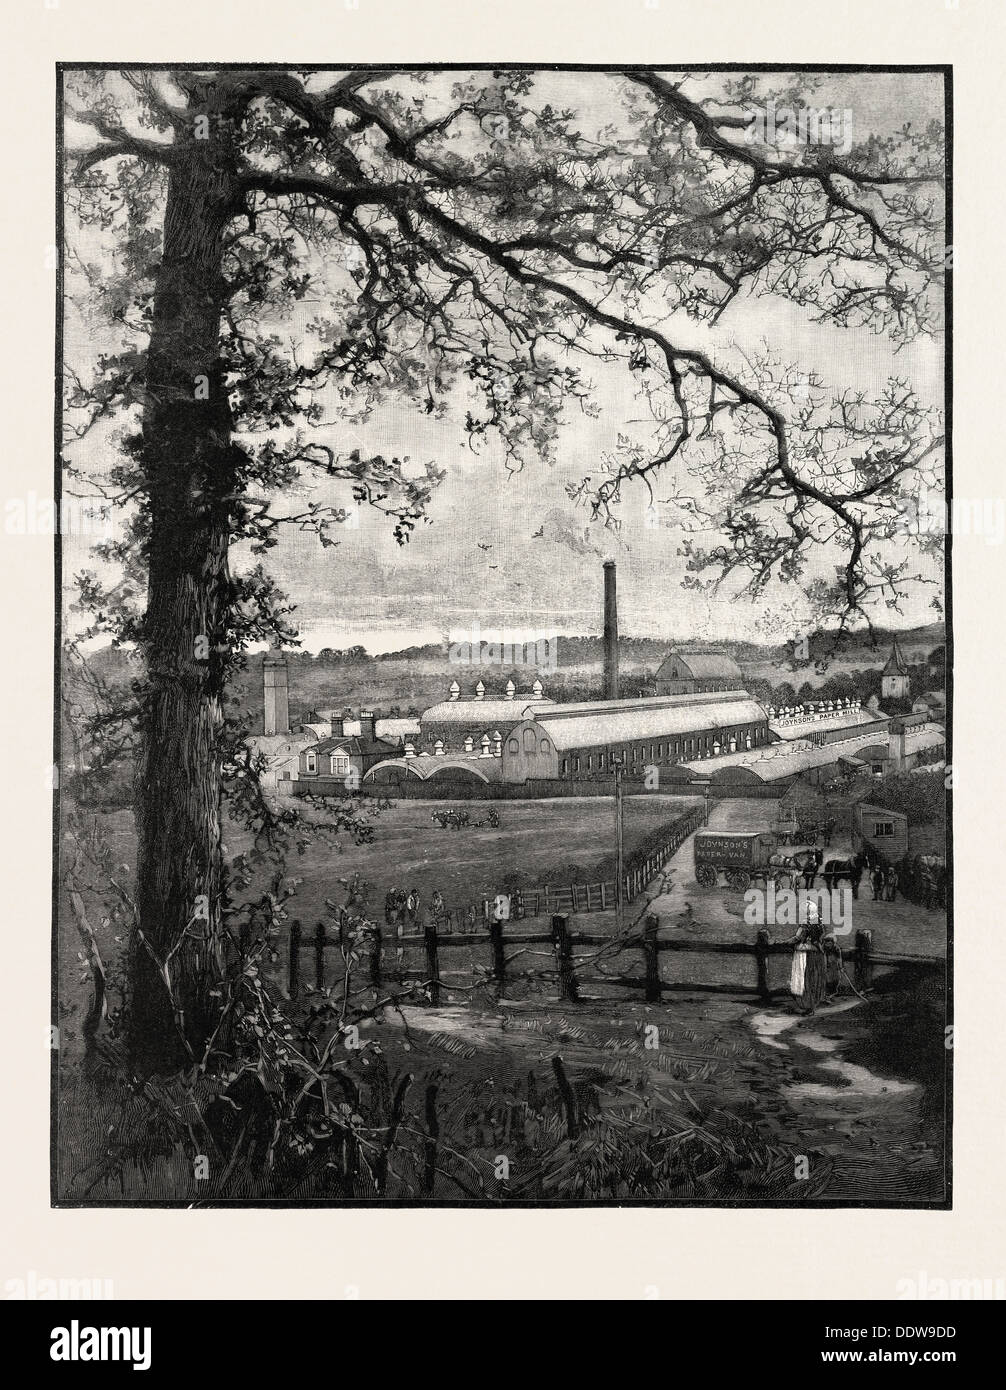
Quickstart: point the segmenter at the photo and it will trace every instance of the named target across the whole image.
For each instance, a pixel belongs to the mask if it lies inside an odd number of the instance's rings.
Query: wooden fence
[[[590,982],[643,990],[646,1002],[659,1002],[667,989],[716,989],[751,992],[767,1003],[778,992],[769,981],[769,960],[774,956],[791,956],[793,947],[785,942],[772,942],[765,930],[758,930],[754,941],[721,943],[661,937],[659,917],[648,914],[641,929],[621,937],[571,931],[566,914],[553,914],[549,933],[505,932],[502,923],[490,923],[488,931],[443,936],[432,922],[423,931],[384,937],[378,927],[368,939],[363,975],[376,992],[389,982],[424,981],[432,1005],[440,1004],[443,985],[440,962],[441,951],[465,948],[484,950],[490,980],[499,994],[504,994],[508,981],[533,973],[510,970],[515,957],[506,954],[516,948],[518,954],[534,946],[548,946],[553,959],[553,968],[542,973],[555,977],[559,1001],[577,1002],[581,997],[581,985]],[[752,958],[753,970],[749,984],[708,985],[663,978],[660,958],[665,952],[673,955],[696,954]],[[871,932],[857,931],[851,956],[854,987],[863,993],[870,988],[875,965],[945,967],[943,958],[881,955],[873,951]],[[606,948],[613,956],[636,952],[642,956],[642,976],[621,974],[589,977],[586,972],[599,949]],[[314,985],[320,991],[327,984],[326,951],[346,944],[319,922],[313,935]],[[295,1001],[301,990],[300,953],[309,944],[303,940],[299,921],[291,925],[288,994]],[[421,953],[423,966],[406,966],[406,953]],[[590,949],[587,955],[575,956],[573,946]],[[387,957],[389,950],[394,954],[394,967],[389,973]]]
[[[615,907],[615,882],[611,879],[591,884],[551,885],[519,890],[524,917],[535,917],[557,913],[574,913],[609,909]],[[694,807],[677,818],[670,826],[665,837],[658,844],[628,857],[623,878],[623,900],[631,903],[641,893],[685,841],[705,821],[703,808]],[[459,914],[455,914],[450,923],[454,925]]]

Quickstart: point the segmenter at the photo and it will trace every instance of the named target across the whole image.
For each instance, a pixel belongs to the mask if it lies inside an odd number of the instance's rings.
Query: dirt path
[[[670,934],[722,941],[751,939],[752,930],[743,920],[743,895],[723,885],[706,890],[695,882],[693,863],[693,836],[684,842],[668,866],[671,881],[667,892],[657,892],[650,909],[660,917],[662,928]],[[946,914],[938,910],[927,911],[902,899],[894,903],[874,902],[869,884],[864,877],[859,898],[852,902],[847,939],[850,945],[856,930],[870,930],[875,950],[881,953],[946,957]],[[763,830],[771,828],[776,812],[775,803],[756,799],[724,798],[710,807],[709,828],[725,830]],[[826,853],[830,857],[846,857],[852,853],[851,842],[838,833]],[[781,939],[792,934],[790,927],[769,930],[770,938]],[[656,881],[648,891],[655,893],[660,884]]]
[[[485,1077],[498,1087],[537,1068],[546,1073],[553,1056],[560,1055],[571,1075],[599,1077],[603,1113],[637,1119],[642,1104],[647,1122],[714,1126],[728,1134],[735,1123],[754,1126],[767,1144],[783,1146],[808,1182],[808,1200],[904,1203],[941,1202],[945,1195],[938,1101],[931,1072],[917,1054],[877,1050],[874,1035],[905,1009],[918,1010],[894,991],[877,999],[842,998],[809,1019],[791,1012],[787,1002],[769,1008],[726,996],[679,997],[657,1006],[635,1002],[564,1005],[552,998],[503,1002],[498,1010],[410,1008],[386,1023],[409,1040],[416,1053]],[[645,1039],[654,1027],[658,1043],[653,1049]],[[798,1182],[791,1200],[802,1200]],[[806,1155],[805,1173],[796,1161]],[[826,1181],[815,1182],[826,1168]]]

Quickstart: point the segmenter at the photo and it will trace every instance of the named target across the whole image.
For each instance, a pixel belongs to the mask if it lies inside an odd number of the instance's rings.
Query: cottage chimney
[[[603,632],[604,662],[603,695],[606,700],[618,699],[618,637],[617,614],[616,573],[615,561],[609,560],[603,564],[604,581]]]
[[[492,756],[490,744],[491,742],[488,734],[484,733],[481,738],[481,752],[480,756],[484,757],[488,757]]]
[[[515,696],[516,688],[512,678],[507,681],[505,689],[505,698],[508,700],[513,700]]]
[[[266,653],[263,662],[264,730],[265,735],[285,734],[289,732],[289,712],[288,667],[286,658],[280,650],[276,649]]]
[[[484,699],[485,695],[485,687],[484,682],[480,679],[475,688],[475,699],[480,701]]]
[[[493,755],[500,758],[502,754],[502,735],[498,730],[494,730],[491,736],[493,741]]]
[[[376,718],[373,712],[369,711],[361,711],[359,718],[360,726],[360,735],[362,740],[373,742],[376,737]]]
[[[345,733],[345,720],[343,714],[337,714],[333,712],[331,716],[331,732],[333,737],[342,737]]]
[[[536,677],[532,687],[531,698],[534,700],[539,701],[543,699],[544,692],[544,688],[540,678]]]
[[[449,701],[458,701],[460,694],[460,686],[457,680],[453,680],[449,688]]]
[[[469,733],[464,740],[464,752],[471,755],[474,751],[474,742],[473,738]]]

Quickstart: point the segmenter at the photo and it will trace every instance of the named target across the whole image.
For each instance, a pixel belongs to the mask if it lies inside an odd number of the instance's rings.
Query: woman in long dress
[[[808,1015],[812,1014],[825,997],[826,989],[826,964],[823,946],[823,928],[815,919],[800,927],[792,942],[794,949],[791,969],[790,990],[799,1012]]]

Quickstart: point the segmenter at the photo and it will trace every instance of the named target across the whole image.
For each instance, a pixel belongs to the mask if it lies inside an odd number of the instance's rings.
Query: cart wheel
[[[706,864],[700,864],[696,870],[696,879],[699,884],[704,887],[714,887],[717,881],[717,871],[712,865]]]
[[[745,891],[750,886],[751,880],[750,876],[747,871],[741,870],[731,870],[728,876],[728,882],[730,886],[740,891]]]

